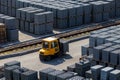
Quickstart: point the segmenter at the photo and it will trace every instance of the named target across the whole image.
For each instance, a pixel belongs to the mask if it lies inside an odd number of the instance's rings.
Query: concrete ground
[[[68,55],[61,57],[63,58],[57,58],[51,61],[47,62],[42,62],[40,61],[38,52],[33,53],[22,56],[10,58],[6,59],[0,60],[0,66],[4,65],[4,63],[9,62],[15,60],[20,61],[23,67],[24,67],[34,70],[38,71],[45,68],[50,67],[61,70],[62,69],[66,69],[67,67],[68,66],[74,64],[74,63],[79,61],[79,57],[81,56],[81,46],[87,44],[88,44],[89,40],[90,39],[85,39],[83,40],[82,40],[75,42],[69,44],[69,53],[66,54]]]
[[[30,34],[32,33],[23,32],[19,31],[19,41],[21,42],[29,40],[34,39],[37,37],[38,37],[38,35]]]

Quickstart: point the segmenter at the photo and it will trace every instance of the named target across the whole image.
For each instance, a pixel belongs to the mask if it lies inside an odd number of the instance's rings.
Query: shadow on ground
[[[54,65],[55,66],[63,63],[64,62],[66,61],[64,60],[71,59],[73,57],[68,54],[66,54],[60,57],[55,58],[50,61],[39,61],[45,64]]]

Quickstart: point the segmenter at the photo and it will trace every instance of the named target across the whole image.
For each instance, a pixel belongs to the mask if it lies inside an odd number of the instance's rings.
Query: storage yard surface
[[[120,0],[0,0],[0,80],[39,80],[54,80],[120,80]],[[54,54],[59,53],[63,56],[57,57],[51,60],[51,56],[56,55]],[[47,38],[51,40],[43,39],[49,36],[50,37],[57,37],[55,38]],[[69,43],[69,51],[68,49],[68,45]],[[64,55],[62,54],[67,53]]]
[[[29,40],[34,39],[39,36],[37,35],[36,35],[24,32],[19,31],[19,40],[20,42]]]
[[[17,57],[11,58],[0,60],[0,66],[4,65],[4,63],[9,62],[15,60],[20,61],[22,63],[22,67],[23,66],[30,69],[38,71],[46,68],[51,67],[58,69],[62,70],[60,69],[66,69],[66,66],[68,66],[76,62],[78,62],[81,55],[81,46],[86,45],[84,44],[88,44],[88,39],[84,39],[86,40],[83,40],[75,42],[69,44],[70,48],[69,47],[70,52],[69,55],[66,56],[62,58],[58,58],[48,62],[42,62],[39,60],[39,56],[38,52],[29,54],[27,55]]]

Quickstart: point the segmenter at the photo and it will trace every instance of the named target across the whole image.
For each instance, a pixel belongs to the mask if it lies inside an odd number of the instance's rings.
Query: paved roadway
[[[57,58],[51,61],[47,62],[41,62],[39,59],[39,57],[38,52],[33,53],[22,56],[10,58],[6,59],[0,60],[0,66],[1,66],[5,63],[11,61],[16,60],[21,62],[22,66],[30,69],[38,71],[40,70],[48,67],[52,67],[56,69],[61,69],[59,70],[64,69],[66,69],[66,67],[72,64],[74,64],[74,63],[79,61],[79,57],[81,56],[81,46],[87,44],[89,40],[87,39],[83,39],[85,40],[82,40],[75,42],[69,44],[69,53],[67,54],[68,55],[61,58]]]

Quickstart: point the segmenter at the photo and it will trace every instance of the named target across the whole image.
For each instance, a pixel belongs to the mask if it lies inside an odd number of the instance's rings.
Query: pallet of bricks
[[[87,61],[89,60],[85,60],[82,62],[76,63],[76,67],[78,71],[79,70],[81,74],[81,75],[80,77],[79,73],[73,71],[71,71],[75,69],[74,67],[68,66],[69,67],[68,70],[58,70],[51,68],[47,68],[39,71],[39,76],[37,72],[38,71],[34,71],[23,67],[22,68],[20,62],[16,61],[9,62],[4,64],[4,74],[0,80],[119,80],[120,78],[120,70],[112,68],[113,67],[106,67],[101,65],[97,65],[90,67],[90,62]],[[89,67],[88,65],[89,63]],[[86,67],[86,71],[85,69]]]
[[[120,80],[120,70],[109,66],[106,66],[106,67],[102,65],[93,65],[95,66],[91,65],[91,67],[89,66],[86,66],[86,65],[86,61],[82,61],[84,62],[79,62],[80,65],[81,63],[82,65],[78,67],[77,68],[76,64],[79,64],[77,63],[74,64],[67,67],[67,70],[70,71],[78,73],[79,75],[80,76],[85,78],[82,80]],[[78,70],[77,72],[74,70]],[[85,70],[85,65],[86,67],[86,68]],[[79,74],[80,72],[82,74]],[[78,79],[73,79],[76,80]],[[87,68],[89,67],[89,69]],[[79,73],[78,72],[79,70]]]
[[[4,67],[4,78],[3,76],[0,80],[38,80],[37,71],[35,71],[28,69],[24,67],[21,67],[21,66],[20,62],[16,61],[12,61],[12,62],[5,63],[3,69]]]
[[[6,42],[6,28],[4,24],[2,23],[0,23],[0,43],[2,43]]]
[[[91,0],[84,0],[86,1],[80,0],[69,1],[61,0],[54,1],[46,0],[48,1],[38,0],[40,1],[36,0],[5,0],[6,1],[1,0],[1,11],[4,12],[5,12],[8,11],[8,12],[6,13],[10,14],[10,13],[16,17],[17,17],[17,13],[14,13],[20,8],[24,8],[30,6],[40,8],[45,10],[46,11],[52,11],[53,13],[54,21],[53,25],[54,23],[54,28],[59,28],[63,29],[64,28],[68,28],[78,26],[85,24],[86,24],[104,21],[109,19],[111,18],[120,17],[119,6],[119,0],[103,0],[105,1],[101,0],[97,1]],[[9,9],[8,8],[10,8],[9,7],[5,5],[9,5],[11,9]],[[8,9],[9,10],[10,10],[9,12]],[[7,10],[6,10],[6,9],[7,8]]]
[[[51,68],[47,68],[40,71],[39,72],[39,77],[38,79],[38,75],[37,71],[35,71],[22,67],[21,66],[20,62],[16,61],[12,61],[12,62],[5,63],[4,66],[4,78],[3,76],[0,80],[84,80],[84,78],[80,76],[78,76],[78,74],[73,72],[67,71],[58,70]]]
[[[26,4],[22,4],[17,0],[0,0],[0,13],[14,17],[16,16],[16,11],[18,8],[27,7],[30,5]]]
[[[8,16],[3,14],[0,14],[0,23],[3,23],[4,25],[5,26],[2,26],[6,28],[2,29],[3,31],[1,34],[1,39],[2,37],[2,36],[8,40],[6,41],[11,41],[9,42],[14,41],[18,41],[18,31],[16,27],[16,19],[13,17]]]
[[[120,25],[116,25],[118,26],[114,26],[107,28],[106,28],[99,30],[91,32],[90,38],[89,40],[89,44],[84,46],[82,46],[82,54],[83,56],[88,55],[92,55],[93,57],[92,62],[91,60],[91,64],[92,66],[97,65],[102,65],[104,67],[112,67],[112,68],[117,70],[112,72],[114,73],[113,74],[117,73],[115,74],[119,73],[119,78],[120,76],[120,70],[119,72],[120,68],[120,32],[119,34],[120,30]],[[120,78],[116,79],[108,79],[111,80],[119,80]]]
[[[86,78],[94,80],[120,80],[120,70],[119,69],[115,69],[111,67],[105,67],[101,65],[94,65],[96,66],[92,66],[89,72],[87,70],[86,74]],[[91,78],[88,77],[92,76],[91,77]]]
[[[39,35],[37,34],[45,34],[52,33],[53,27],[53,12],[49,11],[46,11],[43,9],[32,7],[27,7],[23,8],[17,9],[16,14],[17,22],[17,26],[19,30],[24,31],[35,34]]]

